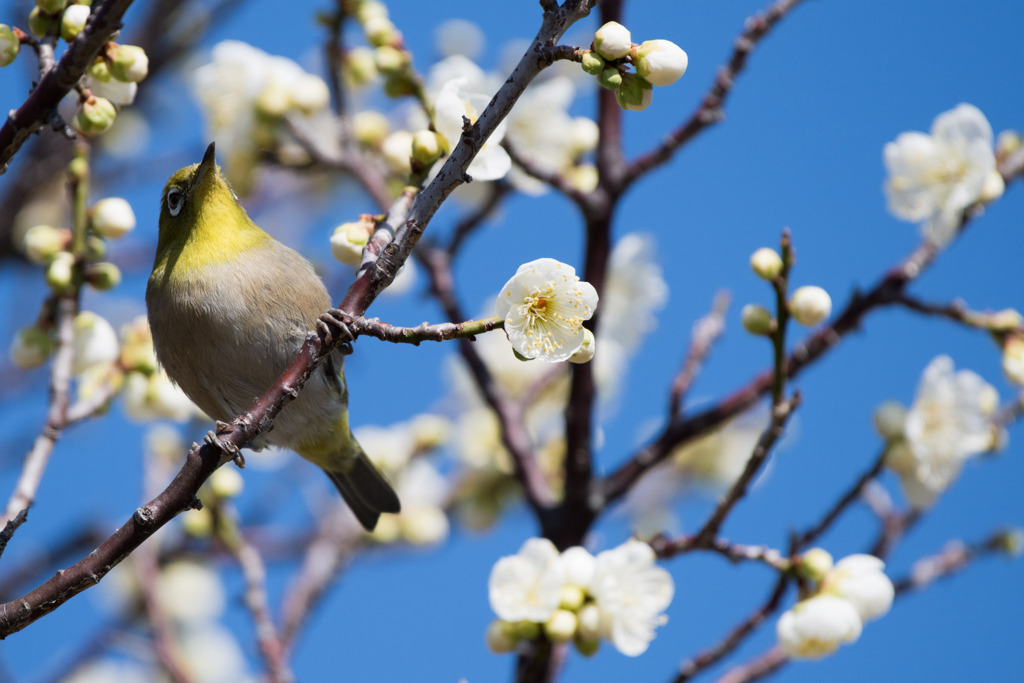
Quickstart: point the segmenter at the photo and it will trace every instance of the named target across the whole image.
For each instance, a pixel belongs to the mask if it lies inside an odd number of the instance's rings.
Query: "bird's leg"
[[[317,324],[318,330],[323,333],[328,344],[333,344],[335,330],[339,330],[343,340],[339,346],[339,350],[345,355],[351,354],[353,350],[350,342],[355,341],[355,336],[345,322],[346,318],[352,317],[336,308],[328,311],[320,315]]]
[[[232,443],[221,440],[218,436],[217,432],[229,429],[230,424],[217,420],[215,423],[215,429],[208,431],[204,437],[204,442],[214,446],[224,453],[230,455],[235,463],[241,470],[246,466],[245,459],[239,448]]]

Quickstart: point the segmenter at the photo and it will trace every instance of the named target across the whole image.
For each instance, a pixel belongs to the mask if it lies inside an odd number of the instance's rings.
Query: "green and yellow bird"
[[[214,144],[210,144],[201,163],[178,170],[168,181],[162,193],[157,250],[146,294],[149,321],[158,362],[196,405],[212,417],[225,423],[241,413],[271,386],[297,354],[308,332],[316,327],[319,316],[331,307],[331,298],[308,260],[277,241],[251,221],[216,164]],[[348,394],[343,372],[343,356],[337,351],[309,379],[295,401],[286,405],[265,437],[269,443],[291,449],[324,470],[365,529],[373,530],[381,513],[400,511],[398,496],[382,474],[373,466],[351,432],[348,417]]]

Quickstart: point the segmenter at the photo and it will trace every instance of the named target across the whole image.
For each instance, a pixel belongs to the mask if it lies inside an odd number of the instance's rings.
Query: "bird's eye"
[[[179,214],[183,204],[183,196],[181,190],[174,188],[167,193],[167,206],[171,216],[176,216]]]

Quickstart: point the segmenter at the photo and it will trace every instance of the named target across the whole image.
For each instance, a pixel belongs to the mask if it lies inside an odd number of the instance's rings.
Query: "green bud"
[[[108,262],[100,262],[87,265],[85,273],[85,281],[97,290],[106,291],[116,287],[121,281],[121,273],[119,269],[115,264]]]
[[[413,135],[412,150],[412,158],[418,163],[428,166],[441,157],[445,152],[445,140],[435,132],[427,130],[422,130],[417,132]]]
[[[105,240],[95,235],[88,235],[86,238],[86,256],[89,261],[98,261],[104,259],[107,253],[107,245]]]
[[[72,285],[74,257],[68,252],[61,252],[56,254],[47,267],[45,278],[48,285],[57,293],[63,293],[68,291]]]
[[[621,86],[623,82],[623,77],[621,73],[617,68],[609,67],[600,72],[598,78],[598,82],[600,86],[606,89],[613,90]]]
[[[41,11],[51,15],[56,15],[64,9],[66,5],[66,0],[35,0],[35,4]]]
[[[376,50],[366,47],[356,47],[346,52],[342,66],[342,74],[348,84],[355,86],[363,86],[377,77]]]
[[[1017,528],[1012,528],[1001,533],[996,539],[996,546],[1004,552],[1013,557],[1020,557],[1024,551],[1024,530]]]
[[[87,159],[82,156],[77,156],[68,164],[67,171],[68,175],[73,179],[79,180],[87,178],[89,174],[89,167]]]
[[[63,39],[69,43],[74,41],[78,34],[84,27],[90,15],[90,8],[82,4],[75,4],[66,8],[61,16],[60,34]]]
[[[645,109],[650,105],[653,95],[652,86],[640,77],[629,74],[625,74],[621,85],[615,89],[616,100],[620,107],[626,110],[641,111]]]
[[[361,145],[372,148],[378,148],[390,132],[388,119],[382,114],[372,110],[355,113],[351,118],[352,135]]]
[[[590,657],[597,653],[600,647],[601,642],[600,639],[594,638],[587,638],[577,637],[574,641],[577,650],[582,656]]]
[[[415,91],[415,86],[408,76],[406,72],[402,71],[397,73],[389,74],[385,77],[383,88],[385,95],[392,98],[397,98],[413,94]]]
[[[545,623],[544,628],[545,635],[553,642],[558,643],[562,643],[567,642],[573,638],[577,628],[577,618],[574,613],[563,609],[557,609]]]
[[[816,582],[820,582],[833,567],[833,559],[830,553],[819,547],[814,547],[802,553],[796,568],[797,573],[804,578]]]
[[[581,63],[582,69],[587,73],[593,75],[599,75],[606,67],[606,62],[600,55],[592,51],[584,51]]]
[[[376,69],[383,74],[392,74],[403,70],[409,65],[410,60],[408,51],[398,49],[389,45],[385,45],[374,49],[374,56]]]
[[[746,304],[741,311],[741,321],[745,330],[754,335],[767,335],[771,333],[774,321],[770,312],[762,306],[754,304]]]
[[[364,32],[367,40],[372,46],[376,47],[399,44],[402,38],[401,34],[392,22],[386,17],[370,17],[364,24]]]
[[[87,72],[90,77],[95,80],[104,83],[109,82],[112,76],[107,61],[101,57],[97,57],[89,68]]]
[[[567,584],[562,589],[561,594],[560,607],[566,610],[573,611],[577,611],[583,604],[586,598],[583,589],[575,585]]]
[[[116,109],[110,101],[104,98],[92,96],[84,103],[74,119],[74,124],[77,130],[88,135],[98,135],[109,129],[116,118]]]
[[[493,653],[503,653],[515,650],[517,641],[510,624],[501,620],[495,620],[490,625],[487,630],[485,639],[488,647]]]
[[[11,27],[5,24],[0,24],[0,67],[8,65],[15,60],[20,50],[20,41],[11,28]]]
[[[44,37],[48,32],[51,25],[51,17],[37,7],[32,9],[28,17],[27,24],[30,33],[37,37]]]
[[[109,66],[111,75],[119,81],[136,83],[142,81],[148,73],[148,57],[143,49],[137,46],[129,45],[118,45],[107,53],[111,61]]]
[[[540,634],[540,624],[525,620],[515,623],[512,632],[518,639],[527,640],[532,640]]]
[[[753,271],[760,277],[769,281],[773,280],[781,274],[784,265],[781,256],[773,249],[768,247],[764,247],[756,250],[750,257],[750,264]]]
[[[31,326],[20,329],[16,334],[9,351],[11,362],[17,367],[28,370],[39,367],[45,363],[53,348],[53,341],[45,331],[35,326]]]

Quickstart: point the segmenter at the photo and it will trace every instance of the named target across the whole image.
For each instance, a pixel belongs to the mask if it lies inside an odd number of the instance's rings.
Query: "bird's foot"
[[[229,429],[230,424],[220,421],[215,421],[215,429],[208,431],[204,437],[204,442],[214,446],[224,453],[231,456],[236,465],[240,468],[244,469],[245,465],[245,459],[239,448],[232,443],[219,439],[218,432]]]
[[[334,343],[334,338],[335,332],[340,332],[341,341],[339,348],[343,355],[347,355],[351,354],[353,350],[351,344],[355,340],[355,336],[344,320],[352,318],[339,309],[332,309],[320,315],[317,324],[318,330],[323,333],[328,344]]]

